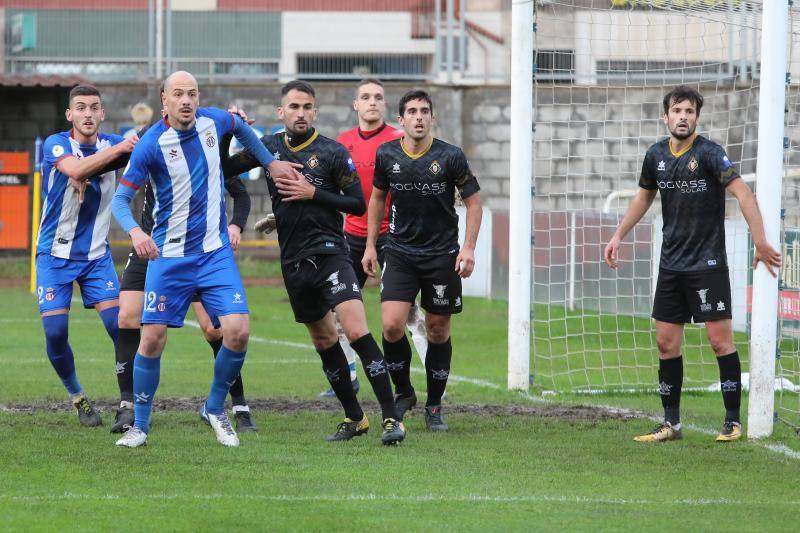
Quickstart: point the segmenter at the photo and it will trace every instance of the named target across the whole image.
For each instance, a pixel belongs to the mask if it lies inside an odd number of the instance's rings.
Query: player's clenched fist
[[[134,249],[139,257],[144,260],[153,260],[157,258],[159,254],[158,249],[153,239],[148,235],[139,227],[135,227],[130,231],[130,235]]]

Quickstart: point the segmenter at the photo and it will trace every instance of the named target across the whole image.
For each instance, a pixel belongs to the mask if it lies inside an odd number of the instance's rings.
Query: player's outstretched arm
[[[135,135],[107,149],[100,151],[92,155],[79,159],[75,157],[66,157],[60,160],[56,165],[58,170],[72,179],[78,181],[84,181],[97,174],[111,163],[120,157],[131,153],[139,138]]]
[[[365,252],[362,259],[362,267],[365,273],[371,277],[375,277],[377,270],[377,253],[376,244],[381,224],[384,214],[387,195],[387,191],[374,186],[372,192],[368,208],[368,233],[365,248]]]
[[[755,269],[758,263],[762,262],[773,277],[777,276],[777,270],[781,265],[781,253],[770,245],[766,238],[761,214],[755,196],[742,178],[736,178],[728,184],[727,189],[736,197],[743,215],[748,224],[754,242],[755,252],[754,250],[753,268]]]
[[[477,192],[465,198],[462,198],[467,211],[466,220],[465,240],[456,259],[455,270],[463,278],[467,278],[472,274],[475,264],[474,252],[476,245],[482,218],[482,208],[480,194]]]
[[[621,242],[632,228],[638,223],[651,206],[656,195],[657,189],[652,190],[643,188],[640,188],[635,196],[632,200],[622,220],[618,226],[614,235],[605,248],[604,253],[604,258],[607,265],[611,268],[616,269],[618,265],[617,261],[618,257],[618,250]]]

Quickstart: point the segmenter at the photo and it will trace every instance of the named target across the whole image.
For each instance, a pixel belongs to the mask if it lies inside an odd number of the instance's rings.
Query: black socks
[[[665,420],[674,426],[680,423],[680,400],[683,377],[683,366],[682,357],[670,359],[659,359],[659,392],[665,413]]]

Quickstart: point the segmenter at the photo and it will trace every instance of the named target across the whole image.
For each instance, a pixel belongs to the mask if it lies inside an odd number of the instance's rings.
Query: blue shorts
[[[141,324],[162,324],[172,327],[182,327],[189,306],[195,294],[199,295],[204,308],[214,321],[218,317],[233,314],[248,314],[248,306],[244,288],[234,258],[232,249],[228,246],[224,246],[212,252],[184,257],[162,257],[148,262]]]
[[[92,308],[96,303],[119,298],[119,282],[110,253],[92,261],[64,259],[43,253],[36,256],[36,269],[37,293],[40,313],[53,310],[70,308],[73,292],[73,282],[77,281],[80,287],[84,308]]]

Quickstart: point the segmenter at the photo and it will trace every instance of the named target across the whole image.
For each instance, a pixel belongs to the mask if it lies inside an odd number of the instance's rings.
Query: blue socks
[[[143,356],[137,352],[134,361],[133,379],[134,383],[134,410],[135,420],[134,425],[146,433],[149,431],[150,418],[152,409],[153,397],[158,387],[160,375],[160,365],[161,357],[150,358]]]
[[[99,315],[109,335],[116,346],[118,338],[118,322],[119,306],[108,308],[100,312]]]
[[[70,395],[75,396],[83,390],[76,375],[73,353],[68,342],[68,314],[58,314],[42,317],[42,321],[46,342],[46,352],[53,367]]]
[[[224,410],[224,401],[232,384],[233,384],[240,372],[245,358],[246,352],[236,352],[228,348],[223,344],[219,351],[214,363],[214,375],[209,395],[206,402],[206,406],[207,412],[216,415],[222,414]]]

